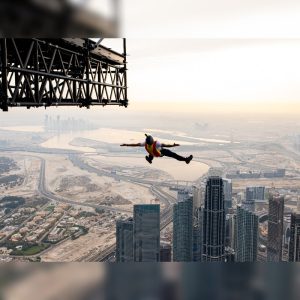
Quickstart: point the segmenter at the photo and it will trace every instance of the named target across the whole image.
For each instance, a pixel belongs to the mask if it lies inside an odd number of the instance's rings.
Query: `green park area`
[[[15,255],[26,256],[35,255],[41,252],[49,247],[49,244],[39,244],[41,245],[36,245],[29,247],[25,249],[20,250],[16,250],[11,254]]]

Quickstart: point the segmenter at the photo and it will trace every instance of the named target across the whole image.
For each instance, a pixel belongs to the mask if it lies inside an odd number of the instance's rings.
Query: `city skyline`
[[[4,268],[0,276],[0,300],[13,299],[136,300],[261,299],[298,299],[300,294],[298,265],[300,256],[300,0],[258,0],[200,0],[170,1],[78,0],[39,1],[3,2],[2,7],[0,50],[0,260]]]
[[[268,204],[267,197],[274,186],[285,198],[283,228],[282,260],[288,261],[290,222],[290,215],[297,205],[300,192],[297,155],[299,151],[297,144],[299,131],[297,123],[294,119],[276,119],[260,116],[245,118],[241,116],[229,117],[213,115],[207,116],[185,114],[177,115],[138,113],[130,114],[122,121],[123,110],[113,112],[117,120],[112,124],[111,118],[112,111],[77,110],[78,114],[73,115],[74,109],[70,109],[70,116],[59,110],[49,109],[40,114],[40,120],[33,117],[29,120],[35,124],[26,126],[20,118],[18,126],[13,124],[1,127],[0,145],[3,152],[4,173],[0,179],[4,188],[1,192],[4,204],[0,235],[8,248],[3,250],[3,260],[13,259],[11,253],[27,253],[33,249],[39,253],[42,261],[117,261],[119,244],[124,251],[123,261],[132,259],[127,254],[132,244],[129,230],[124,232],[124,243],[115,243],[116,227],[132,217],[134,205],[160,204],[160,241],[155,243],[155,253],[166,261],[173,260],[201,261],[203,257],[203,222],[205,210],[205,189],[208,177],[216,173],[222,178],[224,198],[224,254],[221,260],[232,261],[236,258],[235,227],[236,207],[249,199],[259,219],[258,231],[259,235],[257,261],[267,261],[268,219]],[[192,213],[185,219],[192,220],[192,234],[182,235],[182,239],[192,240],[192,258],[184,259],[173,257],[175,243],[172,235],[176,233],[175,219],[172,227],[173,211],[176,202],[178,189],[185,189],[186,185],[191,189],[186,193],[194,197]],[[151,166],[145,164],[144,148],[122,149],[119,145],[124,142],[142,142],[145,132],[162,142],[175,142],[181,145],[178,150],[182,155],[193,153],[195,158],[189,166],[167,159],[156,159]],[[9,196],[26,195],[20,201],[28,203],[30,220],[22,226],[26,214],[19,205],[12,213],[13,217],[5,216],[14,198],[5,198]],[[51,199],[46,208],[38,207],[35,214],[32,203],[39,194]],[[56,210],[61,210],[55,199],[72,204],[70,208],[62,208],[65,214],[61,222]],[[3,115],[3,122],[14,122],[13,117],[18,109]],[[251,189],[265,190],[260,196],[248,194]],[[177,229],[185,232],[184,220],[179,218]],[[24,117],[35,116],[40,110],[34,110]],[[96,128],[88,128],[92,123]],[[22,259],[32,259],[27,255]],[[78,205],[83,211],[77,210]]]

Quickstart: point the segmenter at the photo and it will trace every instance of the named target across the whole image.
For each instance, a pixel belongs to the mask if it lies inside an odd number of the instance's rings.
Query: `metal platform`
[[[9,107],[27,107],[70,106],[89,107],[95,105],[115,105],[128,107],[127,93],[126,43],[123,38],[123,53],[121,54],[96,43],[89,39],[72,38],[66,39],[9,39],[1,38],[0,43],[0,107],[3,111],[7,111]]]

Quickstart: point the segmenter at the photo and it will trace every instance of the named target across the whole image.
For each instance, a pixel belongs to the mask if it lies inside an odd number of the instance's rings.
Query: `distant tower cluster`
[[[133,218],[116,221],[116,261],[119,262],[167,262],[172,260],[172,248],[170,244],[165,242],[160,242],[160,206],[156,204],[145,204],[141,205],[134,205],[134,209]],[[178,192],[178,200],[173,209],[173,261],[184,261],[188,262],[194,260],[201,261],[201,236],[202,232],[200,224],[200,218],[194,218],[198,214],[193,211],[193,195],[184,190]],[[193,247],[196,243],[196,248]]]
[[[173,235],[172,244],[160,241],[160,205],[154,204],[134,205],[133,218],[117,221],[116,228],[117,245],[116,258],[118,262],[159,262],[167,262],[172,260],[178,262],[188,262],[195,261],[212,262],[216,261],[225,262],[255,262],[258,258],[259,224],[259,219],[252,204],[255,200],[264,200],[264,187],[247,187],[246,192],[246,198],[244,202],[236,207],[232,207],[232,180],[225,180],[220,176],[208,176],[205,187],[205,195],[200,194],[200,188],[195,186],[191,189],[178,190],[177,200],[173,207]],[[268,261],[281,261],[282,254],[283,198],[271,192],[269,199],[269,231],[267,247]],[[289,247],[289,260],[294,261],[299,260],[300,223],[300,216],[296,214],[292,217],[291,236]],[[204,185],[201,185],[202,191],[204,191]],[[204,199],[203,204],[199,199]]]
[[[47,132],[74,132],[90,130],[97,129],[97,128],[98,127],[91,123],[81,119],[77,119],[73,118],[63,119],[58,115],[57,114],[56,118],[51,116],[46,115],[44,121],[44,130]]]
[[[284,205],[284,198],[280,195],[273,193],[269,193],[269,205],[268,228],[268,232],[267,255],[267,260],[270,262],[278,262],[282,261],[282,253],[283,231],[283,227]]]

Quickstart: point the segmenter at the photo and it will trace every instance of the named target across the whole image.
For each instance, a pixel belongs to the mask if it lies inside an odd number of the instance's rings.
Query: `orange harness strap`
[[[155,142],[151,145],[145,144],[145,148],[147,152],[151,155],[155,157],[160,157],[161,155],[160,151],[158,149],[157,151],[156,145],[157,141],[153,141]]]

